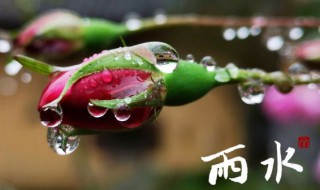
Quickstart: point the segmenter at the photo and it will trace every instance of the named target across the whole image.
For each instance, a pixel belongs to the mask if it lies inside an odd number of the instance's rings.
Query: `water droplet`
[[[250,34],[253,36],[258,36],[261,32],[261,27],[257,26],[252,26],[250,29]]]
[[[239,39],[245,39],[249,37],[250,33],[250,31],[248,27],[240,27],[237,31],[237,35]]]
[[[63,131],[68,132],[72,132],[70,131],[75,130],[70,126],[60,126],[58,127],[52,128],[48,128],[47,135],[47,141],[49,146],[53,151],[59,155],[66,155],[70,154],[75,151],[78,146],[80,142],[80,137],[78,136],[69,136],[65,135]],[[61,129],[61,130],[59,129],[60,127]]]
[[[47,127],[55,127],[61,124],[63,116],[62,114],[62,110],[60,106],[61,105],[56,105],[58,106],[50,106],[42,108],[42,110],[40,112],[40,117],[42,125],[46,126]]]
[[[154,66],[157,66],[155,67],[161,71],[161,72],[166,73],[171,73],[176,69],[178,64],[176,63],[178,62],[160,62],[159,64],[159,62]]]
[[[155,23],[160,25],[165,23],[167,21],[167,17],[164,12],[163,10],[158,10],[155,12],[154,21]]]
[[[156,58],[157,61],[155,65],[159,70],[165,73],[171,73],[176,69],[179,58],[178,54],[174,48],[173,48],[169,45],[165,43],[157,42],[153,42],[147,44],[148,49],[153,53]]]
[[[130,104],[131,102],[131,98],[128,97],[124,99],[124,101],[126,104]]]
[[[284,40],[282,36],[272,36],[274,37],[270,37],[267,41],[267,45],[266,43],[267,48],[271,51],[275,51],[279,50],[283,47],[284,43]]]
[[[22,74],[21,77],[21,81],[24,83],[30,83],[32,79],[32,75],[30,73],[26,72]]]
[[[286,74],[283,74],[285,73],[278,71],[276,71],[269,74],[269,76],[275,81],[274,84],[274,85],[278,91],[284,94],[291,92],[294,87],[293,82],[290,77]]]
[[[215,70],[216,68],[217,63],[215,61],[211,56],[205,56],[205,58],[204,56],[200,62],[201,64],[207,68],[207,70],[211,72]]]
[[[89,102],[87,107],[88,113],[92,116],[96,118],[99,118],[104,116],[108,110],[107,108],[101,107],[96,106]]]
[[[236,29],[230,28],[226,28],[223,32],[223,37],[226,41],[230,41],[234,39],[235,39],[235,38],[237,34],[238,33],[234,30]]]
[[[258,104],[262,102],[264,97],[265,87],[265,85],[259,80],[253,80],[253,79],[243,83],[239,84],[238,87],[239,93],[241,98],[244,103],[253,105],[254,104]]]
[[[105,70],[101,73],[101,77],[104,82],[107,83],[111,82],[113,78],[111,72],[107,70]]]
[[[186,60],[190,62],[194,62],[194,56],[191,54],[187,54],[186,59]]]
[[[294,27],[290,29],[289,32],[289,38],[292,40],[297,40],[301,38],[303,36],[304,32],[302,28],[300,27]]]
[[[131,60],[132,58],[132,56],[130,52],[125,52],[124,55],[125,60]]]
[[[6,64],[4,69],[7,74],[11,76],[13,76],[17,74],[18,74],[18,72],[22,69],[22,65],[18,62],[14,60],[12,60],[12,61],[7,64]]]
[[[291,65],[290,65],[288,69],[288,72],[291,74],[296,74],[294,75],[303,74],[309,74],[309,69],[307,67],[300,63],[295,63]]]
[[[143,63],[144,63],[142,59],[137,57],[135,60],[135,62],[139,65],[143,65]]]
[[[11,43],[9,43],[11,42],[5,39],[0,39],[0,53],[7,53],[11,51],[12,47]]]
[[[228,63],[226,66],[226,68],[230,75],[232,79],[238,78],[239,73],[239,69],[236,65],[232,63]]]
[[[215,80],[219,82],[228,82],[230,79],[229,72],[228,74],[227,70],[223,69],[219,70],[218,70],[215,76]]]
[[[93,78],[92,77],[89,81],[90,86],[93,87],[97,87],[98,85],[97,81]]]
[[[115,118],[119,121],[123,122],[128,120],[131,116],[131,110],[127,108],[128,107],[121,105],[123,106],[119,106],[119,108],[114,110],[113,111]]]
[[[118,55],[114,55],[114,60],[119,60],[119,56]]]
[[[130,13],[125,16],[125,24],[128,29],[132,31],[137,30],[142,27],[142,23],[140,19],[140,16],[138,14],[134,13]]]

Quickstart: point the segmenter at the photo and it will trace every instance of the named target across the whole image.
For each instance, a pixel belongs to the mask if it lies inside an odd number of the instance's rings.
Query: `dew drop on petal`
[[[49,146],[56,154],[61,155],[66,155],[70,154],[75,151],[78,146],[80,142],[80,137],[78,136],[67,136],[60,130],[58,129],[61,127],[63,131],[70,132],[74,129],[70,126],[58,126],[60,127],[48,128],[47,131],[47,141]]]
[[[102,81],[106,83],[110,83],[112,81],[113,77],[111,72],[107,70],[104,70],[101,74]]]
[[[121,122],[127,121],[131,116],[131,110],[125,107],[125,106],[121,106],[117,109],[113,110],[114,115],[117,120]]]
[[[97,87],[98,85],[97,81],[93,78],[92,77],[89,81],[90,86],[93,87]]]
[[[56,106],[50,106],[42,108],[42,109],[40,112],[40,117],[42,125],[46,126],[47,127],[55,127],[61,124],[63,117],[62,110],[60,106],[58,105]]]
[[[187,54],[186,56],[186,60],[189,62],[194,62],[194,56],[191,54]]]
[[[262,102],[264,97],[265,87],[265,85],[259,80],[249,80],[248,82],[242,83],[238,85],[239,94],[241,98],[244,103],[253,105],[254,104],[258,104]]]
[[[103,117],[107,112],[108,110],[107,108],[101,107],[96,106],[89,102],[87,108],[89,114],[94,117],[97,118]]]
[[[214,59],[210,56],[206,56],[202,58],[200,62],[204,67],[206,67],[209,72],[211,72],[215,70],[217,65],[217,64]]]

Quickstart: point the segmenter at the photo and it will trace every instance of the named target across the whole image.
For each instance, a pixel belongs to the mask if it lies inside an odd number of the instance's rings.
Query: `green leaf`
[[[40,74],[49,75],[53,72],[54,72],[55,68],[54,70],[55,67],[29,57],[21,55],[15,55],[14,58],[16,60],[20,63],[25,67],[30,70],[34,71]]]

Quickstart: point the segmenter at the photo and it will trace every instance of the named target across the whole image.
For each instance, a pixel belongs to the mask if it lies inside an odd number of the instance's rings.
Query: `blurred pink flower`
[[[306,86],[297,86],[288,94],[283,94],[278,91],[273,85],[267,89],[264,101],[262,105],[265,112],[271,119],[284,124],[292,123],[297,122],[309,124],[313,125],[316,124],[320,124],[320,96],[318,88],[310,88]]]

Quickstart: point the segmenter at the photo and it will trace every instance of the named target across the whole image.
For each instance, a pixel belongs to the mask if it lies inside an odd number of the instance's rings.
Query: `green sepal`
[[[186,104],[196,100],[202,97],[210,91],[211,89],[219,84],[215,79],[216,71],[209,72],[205,67],[200,64],[196,63],[191,63],[188,61],[180,60],[177,67],[174,72],[170,73],[164,75],[164,80],[167,92],[165,99],[165,105],[175,106],[180,105]]]
[[[101,100],[90,100],[91,103],[96,106],[111,109],[118,109],[120,105],[121,106],[124,105],[128,108],[148,107],[158,107],[163,105],[163,103],[159,98],[161,97],[154,97],[154,93],[152,89],[148,89],[136,95],[122,99]]]
[[[94,73],[100,72],[104,70],[125,69],[132,69],[148,71],[153,72],[159,72],[154,65],[152,65],[149,61],[138,55],[132,52],[128,51],[131,55],[131,59],[125,59],[124,56],[126,49],[120,52],[116,49],[106,53],[98,56],[100,57],[95,58],[87,63],[86,63],[75,72],[70,78],[67,82],[64,88],[59,97],[46,106],[55,105],[60,101],[67,91],[75,82],[84,77]],[[141,61],[139,65],[136,61],[137,60]]]
[[[55,67],[29,57],[21,55],[15,55],[14,58],[16,60],[20,63],[25,67],[30,70],[36,72],[40,74],[49,75],[53,72],[55,71]]]

